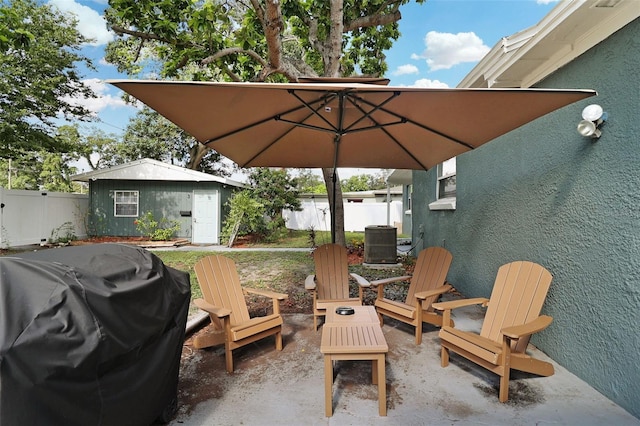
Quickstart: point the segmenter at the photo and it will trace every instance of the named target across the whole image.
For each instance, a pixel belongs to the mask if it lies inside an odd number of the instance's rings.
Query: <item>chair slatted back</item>
[[[509,326],[520,325],[535,319],[539,316],[553,276],[542,266],[532,262],[524,261],[517,261],[500,266],[497,274],[480,335],[500,343],[502,342],[501,329]],[[515,352],[523,353],[526,349],[529,338],[519,340],[519,343],[511,349]]]
[[[336,244],[325,244],[316,248],[313,254],[315,269],[316,281],[318,300],[336,300],[349,298],[349,286],[348,263],[346,247]]]
[[[413,305],[415,298],[415,293],[434,289],[445,284],[447,275],[452,261],[452,254],[446,249],[439,247],[429,247],[420,252],[416,261],[415,268],[410,283],[405,303]],[[438,296],[432,298],[426,299],[423,306],[430,306]]]
[[[216,306],[231,309],[230,322],[232,326],[243,323],[249,320],[250,318],[245,298],[240,282],[235,263],[232,259],[219,255],[212,255],[203,258],[196,263],[194,268],[203,296],[204,300]]]

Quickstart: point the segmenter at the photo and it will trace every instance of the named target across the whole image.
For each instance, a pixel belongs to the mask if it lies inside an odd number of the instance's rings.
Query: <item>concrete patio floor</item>
[[[284,350],[277,352],[272,337],[234,351],[235,373],[227,374],[224,367],[224,353],[222,348],[197,350],[185,343],[179,387],[178,413],[169,425],[176,426],[217,425],[430,425],[640,425],[640,421],[530,345],[530,351],[535,357],[553,362],[556,373],[550,377],[541,377],[515,372],[510,383],[509,401],[503,404],[498,401],[497,392],[498,377],[454,354],[447,369],[440,366],[440,347],[436,328],[425,324],[422,345],[415,345],[412,328],[394,320],[386,320],[383,330],[390,349],[386,361],[387,417],[378,417],[377,386],[371,384],[371,363],[366,361],[338,362],[335,369],[337,373],[333,388],[333,417],[324,417],[324,382],[323,359],[319,349],[322,330],[312,331],[312,315],[293,314],[284,316]],[[478,307],[470,307],[455,311],[456,328],[478,331],[483,314]]]

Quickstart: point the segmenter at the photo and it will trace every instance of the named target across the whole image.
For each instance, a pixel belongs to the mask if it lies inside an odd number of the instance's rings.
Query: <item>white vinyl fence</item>
[[[4,248],[44,243],[52,239],[62,238],[70,234],[80,239],[87,237],[85,222],[88,210],[88,195],[81,194],[61,193],[41,191],[11,190],[0,188],[0,248]]]
[[[378,202],[372,203],[344,203],[345,231],[354,232],[364,232],[367,226],[380,225],[388,225],[398,227],[398,234],[401,234],[402,214],[402,201],[392,201],[390,204]],[[287,228],[297,230],[308,230],[312,228],[317,231],[330,231],[331,222],[330,211],[328,202],[304,201],[302,203],[303,210],[299,212],[293,212],[289,210],[284,210],[283,215],[286,221]],[[389,206],[389,223],[387,223],[387,209]]]

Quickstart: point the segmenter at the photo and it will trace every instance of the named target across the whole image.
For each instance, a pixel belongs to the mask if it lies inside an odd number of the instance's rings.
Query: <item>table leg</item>
[[[372,362],[372,384],[378,384],[378,373],[377,369],[378,367],[378,363],[377,359],[373,359]]]
[[[333,362],[330,355],[324,355],[325,389],[325,416],[330,417],[332,416],[332,397],[333,375]]]
[[[386,383],[385,360],[385,355],[381,354],[374,362],[376,365],[378,383],[379,403],[379,416],[387,416],[386,399]]]

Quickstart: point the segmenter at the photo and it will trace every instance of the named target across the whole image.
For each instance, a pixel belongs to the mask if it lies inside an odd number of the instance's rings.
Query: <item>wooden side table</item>
[[[342,317],[330,323],[329,310],[327,312],[327,323],[324,323],[320,350],[324,355],[325,385],[325,415],[328,417],[332,416],[333,402],[332,392],[333,382],[333,362],[339,360],[359,360],[372,361],[372,383],[378,385],[379,415],[386,416],[386,387],[385,356],[388,351],[388,347],[375,313],[375,309],[370,306],[364,306],[361,315],[335,316]],[[372,314],[366,312],[370,307],[373,312],[375,322],[370,321]],[[353,317],[350,321],[347,317]]]

